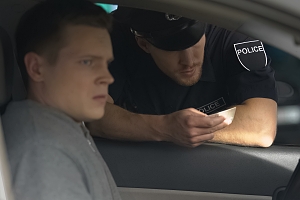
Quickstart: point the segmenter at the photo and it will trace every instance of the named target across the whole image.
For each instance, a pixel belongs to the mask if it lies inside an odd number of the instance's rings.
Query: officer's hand
[[[163,132],[165,136],[167,141],[170,141],[180,145],[190,147],[194,147],[198,146],[204,142],[213,139],[214,135],[214,132],[220,130],[228,125],[224,122],[225,118],[221,116],[215,115],[211,115],[209,116],[193,108],[189,108],[172,113],[165,116],[164,120],[164,124],[165,128]]]

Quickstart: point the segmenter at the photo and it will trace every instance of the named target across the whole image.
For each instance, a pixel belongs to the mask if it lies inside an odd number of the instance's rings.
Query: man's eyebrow
[[[106,59],[102,56],[101,56],[90,54],[85,54],[87,55],[82,55],[78,57],[82,59],[83,58],[91,58],[103,60]],[[115,57],[112,57],[108,59],[107,62],[109,65],[112,61],[113,63],[114,58]]]

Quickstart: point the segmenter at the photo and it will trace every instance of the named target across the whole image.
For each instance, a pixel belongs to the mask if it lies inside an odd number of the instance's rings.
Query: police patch
[[[241,64],[245,69],[249,71],[252,70],[256,70],[261,69],[267,65],[267,58],[262,41],[256,40],[254,41],[250,41],[239,43],[234,44],[235,51],[238,59]]]
[[[205,105],[198,108],[196,109],[199,110],[201,112],[206,113],[204,114],[208,114],[224,106],[226,106],[226,103],[223,97],[222,97],[218,99]]]

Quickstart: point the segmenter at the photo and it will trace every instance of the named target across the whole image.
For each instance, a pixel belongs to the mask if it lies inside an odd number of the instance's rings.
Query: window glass
[[[100,6],[108,13],[109,13],[115,10],[116,8],[117,10],[117,5],[107,4],[100,3],[96,3],[96,5]]]
[[[278,118],[277,135],[274,144],[292,145],[300,145],[300,134],[299,136],[300,128],[300,60],[297,58],[285,52],[271,46],[265,45],[266,51],[272,60],[271,65],[275,71],[275,76],[277,83],[279,99],[278,100]]]

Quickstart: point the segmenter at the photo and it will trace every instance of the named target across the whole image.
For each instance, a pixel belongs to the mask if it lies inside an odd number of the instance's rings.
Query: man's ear
[[[36,82],[41,82],[43,79],[43,68],[42,70],[43,63],[43,59],[37,54],[33,52],[28,52],[24,57],[24,61],[27,72],[31,79]]]
[[[144,50],[146,53],[150,53],[149,48],[150,43],[145,39],[140,37],[135,36],[136,41],[140,48]]]

